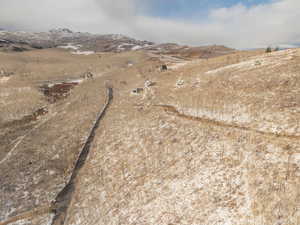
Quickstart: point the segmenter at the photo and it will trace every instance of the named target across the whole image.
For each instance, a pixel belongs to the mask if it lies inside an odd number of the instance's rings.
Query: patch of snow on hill
[[[80,45],[74,45],[71,43],[69,43],[65,46],[58,46],[58,48],[69,49],[77,50],[82,46]]]
[[[247,61],[242,62],[222,67],[218,68],[214,70],[207,71],[206,74],[214,74],[219,72],[223,72],[230,69],[237,69],[243,71],[249,70],[253,68],[256,68],[266,66],[279,66],[284,64],[288,61],[292,59],[296,52],[296,50],[290,49],[289,50],[285,50],[264,54],[263,56],[255,57]]]
[[[72,54],[79,55],[91,55],[96,53],[93,51],[79,51],[77,50],[76,52],[72,52]]]
[[[137,45],[132,48],[130,49],[133,51],[135,51],[141,49],[142,47],[138,45]]]
[[[9,82],[7,81],[11,78],[9,77],[3,77],[1,78],[0,79],[0,84],[3,83]]]
[[[128,38],[126,36],[119,34],[113,34],[111,35],[107,35],[109,36],[114,40],[119,40],[124,38]]]
[[[180,68],[188,64],[188,62],[178,62],[180,63],[176,63],[168,66],[170,68],[168,69],[172,69],[175,70]]]

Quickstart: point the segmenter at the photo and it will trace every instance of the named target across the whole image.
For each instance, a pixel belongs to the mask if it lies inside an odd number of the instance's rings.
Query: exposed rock
[[[84,73],[81,77],[85,79],[93,79],[94,75],[91,71],[88,71]]]
[[[184,80],[180,79],[178,81],[177,79],[176,86],[177,87],[182,87],[184,84]]]
[[[145,90],[142,88],[135,88],[137,89],[133,89],[131,93],[136,95],[141,93]]]
[[[150,81],[152,80],[146,80],[144,86],[147,88],[155,85],[157,83]]]
[[[5,70],[7,69],[1,68],[0,69],[0,78],[1,76],[4,77],[8,77],[14,75],[14,72],[10,71]]]
[[[168,69],[167,65],[165,64],[161,66],[160,70],[163,71],[167,71]]]

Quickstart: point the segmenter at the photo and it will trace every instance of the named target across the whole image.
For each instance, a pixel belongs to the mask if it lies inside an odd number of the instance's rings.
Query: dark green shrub
[[[266,52],[267,53],[268,53],[272,52],[272,48],[271,47],[267,47]]]

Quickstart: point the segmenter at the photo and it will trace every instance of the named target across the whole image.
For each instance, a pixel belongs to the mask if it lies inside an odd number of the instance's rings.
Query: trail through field
[[[174,114],[179,117],[190,120],[196,121],[213,125],[226,128],[231,128],[240,130],[245,131],[252,132],[274,138],[281,138],[296,139],[296,140],[300,139],[300,136],[283,133],[275,133],[271,132],[263,131],[233,123],[227,123],[225,122],[207,118],[194,116],[190,115],[187,115],[178,111],[178,110],[175,106],[167,105],[156,105],[156,107],[160,107],[164,109],[165,112]]]
[[[70,180],[60,193],[56,196],[56,201],[48,206],[40,207],[34,209],[10,218],[5,221],[0,222],[0,225],[5,225],[21,220],[30,219],[38,216],[44,214],[51,213],[55,213],[52,223],[54,225],[58,224],[62,224],[65,219],[67,212],[68,207],[72,198],[72,195],[75,189],[76,180],[78,173],[84,164],[87,157],[89,153],[91,145],[95,136],[95,132],[99,125],[101,120],[104,116],[106,111],[111,103],[113,98],[113,88],[107,88],[106,99],[104,106],[98,114],[87,139],[84,144],[81,152],[78,158],[72,173]],[[9,152],[3,160],[1,160],[0,164],[4,162],[10,158],[18,147],[26,137],[30,135],[34,131],[40,127],[56,115],[56,113],[50,117],[36,126],[31,130],[21,137],[18,138],[14,146]]]
[[[33,132],[39,128],[44,124],[57,115],[57,113],[54,113],[53,115],[40,123],[30,130],[25,134],[23,136],[19,137],[14,141],[15,143],[13,147],[9,151],[4,158],[0,161],[0,165],[6,161],[14,154],[18,147],[23,141],[26,137],[27,137]]]

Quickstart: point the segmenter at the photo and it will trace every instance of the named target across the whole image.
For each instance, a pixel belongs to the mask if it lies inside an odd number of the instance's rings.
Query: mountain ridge
[[[10,52],[11,51],[17,51],[18,52],[37,49],[55,48],[60,47],[68,49],[68,45],[72,48],[79,51],[102,52],[116,52],[114,53],[129,51],[144,50],[156,53],[161,53],[169,55],[176,55],[191,58],[208,58],[229,53],[234,51],[233,49],[218,45],[194,47],[172,43],[159,43],[157,44],[153,42],[144,40],[139,40],[120,34],[93,34],[86,32],[74,32],[67,28],[58,28],[43,32],[8,31],[4,30],[0,31],[0,51]]]

